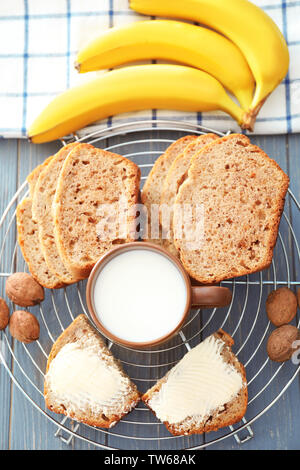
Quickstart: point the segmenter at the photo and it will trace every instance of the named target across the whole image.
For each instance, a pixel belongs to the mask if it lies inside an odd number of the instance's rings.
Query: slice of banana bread
[[[44,387],[44,394],[46,405],[53,412],[66,415],[71,418],[89,425],[98,427],[109,428],[116,424],[122,417],[133,409],[140,399],[140,395],[136,387],[122,369],[119,363],[105,345],[100,336],[87,319],[85,315],[80,314],[60,336],[53,345],[48,359]]]
[[[155,162],[148,176],[141,193],[141,200],[145,207],[147,214],[147,235],[143,236],[146,241],[162,245],[161,231],[159,224],[159,208],[163,185],[166,176],[170,167],[177,156],[192,142],[197,139],[197,136],[189,135],[181,138],[171,144],[166,150]],[[151,226],[151,209],[152,205],[156,207],[155,216],[158,220],[153,222],[154,227]],[[151,239],[151,232],[155,234]]]
[[[65,160],[59,175],[55,196],[53,202],[54,231],[56,244],[62,261],[75,278],[80,279],[86,278],[97,261],[103,254],[113,247],[136,239],[136,215],[135,211],[139,196],[140,170],[138,166],[126,158],[94,147],[88,144],[78,144],[69,154]]]
[[[206,432],[215,431],[223,427],[231,425],[241,420],[246,411],[248,398],[246,375],[243,366],[230,349],[234,342],[230,335],[220,329],[186,354],[168,373],[143,395],[142,399],[147,405],[165,425],[173,435],[181,435],[200,434]]]
[[[30,197],[25,198],[17,207],[16,213],[18,240],[23,256],[28,266],[29,271],[39,284],[47,288],[59,288],[64,286],[60,279],[49,269],[42,252],[38,234],[38,224],[32,219],[32,196],[33,196],[36,183],[40,174],[47,166],[53,157],[51,155],[45,162],[34,169],[27,178],[29,186]]]
[[[28,175],[26,179],[28,183],[29,187],[29,196],[32,198],[34,194],[35,187],[39,177],[40,173],[45,169],[52,159],[53,155],[49,157],[43,162],[43,163],[39,165]]]
[[[191,142],[175,159],[170,167],[163,183],[160,204],[160,221],[162,229],[162,242],[164,247],[174,255],[178,257],[178,253],[173,241],[173,206],[180,187],[186,178],[191,159],[199,151],[206,145],[219,138],[217,135],[209,133],[201,136]]]
[[[63,164],[65,159],[70,152],[79,143],[71,143],[62,148],[51,160],[47,166],[43,170],[40,174],[36,183],[32,201],[32,212],[33,218],[38,224],[38,229],[39,239],[42,251],[47,264],[51,271],[65,284],[72,284],[78,280],[67,268],[62,261],[59,255],[54,236],[54,226],[52,212],[52,204],[56,189],[57,181]]]
[[[270,265],[277,237],[280,220],[289,183],[289,179],[276,162],[267,156],[259,147],[252,145],[245,135],[233,134],[217,140],[206,146],[192,158],[187,178],[180,188],[175,201],[173,223],[175,245],[180,254],[180,258],[186,270],[193,278],[202,283],[217,283],[225,279],[245,275],[264,269]],[[197,223],[203,223],[203,230],[199,230],[195,238]],[[192,208],[185,225],[185,217],[188,207]],[[201,217],[197,219],[194,213],[200,208]]]

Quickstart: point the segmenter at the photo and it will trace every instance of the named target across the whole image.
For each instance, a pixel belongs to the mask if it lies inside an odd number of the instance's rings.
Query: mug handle
[[[226,287],[220,286],[191,286],[191,307],[214,308],[223,307],[229,305],[231,301],[232,297],[232,293],[230,289]]]

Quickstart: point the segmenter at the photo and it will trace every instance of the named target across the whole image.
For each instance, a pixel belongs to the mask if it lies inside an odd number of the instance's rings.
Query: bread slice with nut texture
[[[59,288],[64,286],[64,284],[49,268],[46,262],[39,242],[38,225],[32,218],[32,197],[34,193],[35,186],[39,176],[43,169],[47,167],[53,157],[51,155],[45,162],[34,169],[27,178],[29,186],[29,197],[27,197],[17,205],[16,215],[18,238],[18,242],[25,260],[28,266],[29,271],[38,283],[47,288]]]
[[[122,417],[133,409],[140,399],[140,395],[136,387],[122,369],[119,363],[105,345],[99,334],[90,323],[86,316],[81,313],[61,335],[53,345],[48,359],[44,387],[44,395],[47,408],[56,413],[63,414],[74,420],[98,427],[109,428],[116,424]]]
[[[177,250],[173,242],[173,206],[180,187],[186,178],[191,159],[199,151],[206,145],[219,138],[217,135],[210,133],[208,134],[202,135],[194,140],[175,158],[168,171],[165,179],[163,183],[160,202],[160,222],[162,229],[162,241],[163,247],[170,251],[173,255],[178,256]]]
[[[77,277],[74,277],[64,264],[60,256],[56,245],[54,233],[54,222],[52,214],[52,205],[56,189],[57,181],[64,161],[70,152],[79,143],[71,143],[62,148],[51,160],[47,166],[41,172],[36,183],[33,196],[32,209],[33,218],[38,224],[38,229],[39,239],[42,251],[47,264],[51,271],[65,284],[71,284],[78,281]]]
[[[142,203],[145,207],[145,211],[147,216],[147,225],[144,227],[147,228],[145,236],[143,237],[146,241],[162,245],[162,240],[159,222],[159,208],[163,185],[164,181],[171,166],[174,161],[190,143],[196,140],[197,136],[193,135],[189,135],[181,138],[171,144],[165,151],[155,162],[148,176],[141,193],[141,199]],[[151,220],[151,207],[153,211],[153,217],[158,220]],[[151,236],[152,232],[153,239]]]
[[[173,435],[180,435],[201,434],[205,432],[215,431],[223,427],[231,425],[241,420],[247,410],[248,395],[245,369],[234,354],[231,349],[234,342],[230,335],[220,329],[197,346],[190,350],[170,371],[142,396],[142,399],[147,405],[165,425]]]
[[[102,255],[113,247],[136,239],[136,216],[135,211],[139,196],[140,171],[138,166],[126,158],[94,147],[88,144],[79,144],[70,153],[65,160],[58,179],[56,191],[53,203],[54,229],[56,245],[62,261],[74,277],[83,279],[87,277],[97,261]]]
[[[189,275],[201,283],[217,283],[225,279],[249,274],[267,268],[272,260],[274,246],[276,242],[280,220],[289,183],[289,179],[277,163],[258,147],[252,144],[245,135],[233,134],[222,138],[206,146],[197,154],[192,159],[187,178],[180,188],[175,201],[173,223],[175,245],[180,254],[180,258]],[[187,217],[187,211],[182,211],[185,206],[191,208]]]
[[[26,180],[29,186],[29,197],[32,198],[34,194],[35,187],[39,177],[40,173],[45,169],[52,159],[54,155],[51,155],[51,156],[45,159],[45,161],[36,167],[34,169],[27,177]]]

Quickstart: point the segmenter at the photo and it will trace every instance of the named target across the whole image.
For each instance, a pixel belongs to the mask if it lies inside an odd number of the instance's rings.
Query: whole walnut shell
[[[0,297],[0,330],[1,330],[5,329],[9,322],[9,309],[7,304],[4,299]]]
[[[296,315],[297,309],[297,300],[296,296],[292,290],[287,287],[282,287],[271,292],[268,296],[266,303],[266,309],[269,320],[276,326],[279,326],[290,323]]]
[[[290,359],[295,351],[300,350],[300,344],[293,347],[294,341],[300,340],[300,331],[295,326],[289,325],[283,325],[273,331],[270,335],[268,339],[267,346],[267,352],[270,359],[276,362],[284,362]]]
[[[17,272],[8,277],[6,284],[6,293],[9,298],[17,305],[25,307],[29,306],[33,306],[39,303],[44,300],[44,289],[30,274],[22,272]]]
[[[9,327],[11,335],[16,339],[21,342],[26,343],[31,343],[39,338],[40,331],[40,327],[39,323],[37,319],[34,315],[29,312],[25,310],[17,310],[11,315],[9,323]]]

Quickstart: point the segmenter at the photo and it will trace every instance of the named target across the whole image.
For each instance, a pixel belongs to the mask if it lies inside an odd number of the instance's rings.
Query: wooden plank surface
[[[17,157],[18,145],[17,141],[13,140],[5,141],[0,139],[0,211],[1,217],[8,203],[15,193],[17,186]],[[10,410],[11,408],[11,384],[6,371],[0,361],[0,400],[1,404],[0,423],[0,448],[9,448],[9,443]],[[10,272],[10,261],[13,249],[14,239],[8,242],[5,255],[1,256],[0,267],[0,272]],[[9,354],[7,352],[7,346],[6,341],[2,338],[0,332],[0,351],[11,368],[11,362]],[[4,297],[4,289],[5,277],[0,277],[0,283],[1,291],[0,296]]]
[[[253,319],[258,309],[259,286],[236,285],[233,308],[229,315],[222,309],[213,317],[205,331],[205,336],[219,327],[221,322],[229,333],[235,333],[236,350],[245,343],[238,355],[247,364],[247,374],[251,381],[249,388],[250,399],[270,380],[268,394],[262,393],[250,404],[246,419],[254,417],[277,396],[294,371],[288,367],[278,371],[277,365],[268,363],[264,367],[266,338],[271,330],[264,315],[260,314],[252,332]],[[0,336],[1,350],[20,385],[43,411],[43,398],[40,391],[42,387],[42,375],[52,342],[77,314],[81,313],[83,307],[78,300],[78,291],[73,285],[57,294],[57,315],[53,314],[52,296],[48,291],[41,312],[37,306],[32,310],[39,318],[41,325],[41,338],[40,343],[26,346],[10,340],[9,334]],[[75,438],[69,446],[53,435],[57,427],[29,402],[18,388],[11,381],[3,365],[0,365],[0,398],[1,402],[0,427],[0,449],[95,449],[94,444]],[[254,438],[239,446],[233,437],[215,443],[206,449],[300,449],[299,433],[300,429],[300,387],[299,376],[296,379],[277,403],[253,424]],[[124,448],[172,449],[200,445],[222,436],[225,432],[175,439],[170,439],[167,431],[148,411],[136,410],[108,434],[80,425],[79,433],[90,441],[96,441],[105,445]],[[0,145],[0,215],[17,189],[32,169],[45,158],[56,151],[59,145],[55,143],[36,146],[23,141],[1,140]],[[289,173],[291,180],[290,189],[300,201],[300,135],[255,137],[251,140],[259,145]],[[145,378],[153,380],[163,375],[170,366],[160,366],[175,361],[185,353],[185,347],[181,346],[159,354],[159,359],[148,354],[140,353],[138,359],[145,367],[138,368],[130,365],[138,360],[136,354],[113,346],[112,351],[125,362],[124,366],[143,392],[147,384]],[[282,244],[287,247],[287,253],[290,278],[300,280],[300,269],[296,249],[284,219],[281,226],[282,237],[277,246],[274,258],[276,263],[276,280],[287,279],[287,264]],[[199,343],[202,335],[193,336],[210,318],[212,312],[208,310],[197,316],[183,331],[192,346]],[[1,273],[9,271],[16,237],[13,223],[5,244],[5,255],[2,259]],[[285,211],[299,238],[300,228],[299,211],[290,199],[286,204]],[[21,365],[36,388],[26,378],[17,363],[11,363],[6,341],[10,344],[16,356],[22,358]],[[134,424],[142,419],[145,423],[142,436],[145,440],[119,437],[120,434],[141,437],[140,425]],[[13,269],[23,270],[24,262],[17,249]],[[149,161],[154,161],[161,149],[158,143],[153,142]],[[274,281],[274,268],[262,273],[264,281]],[[125,142],[124,138],[114,138],[102,145],[115,145]],[[79,292],[84,299],[85,282],[81,282]],[[265,288],[262,297],[262,310],[269,288]],[[4,278],[0,278],[2,288],[0,295],[4,295]],[[157,434],[164,439],[160,440],[148,439]],[[130,153],[132,148],[124,146],[123,153]],[[173,139],[175,135],[171,132],[163,138]],[[265,330],[265,339],[259,344],[260,337]],[[260,274],[252,279],[260,281]],[[241,437],[246,436],[247,432],[241,431]],[[62,418],[51,415],[60,422]],[[247,335],[251,330],[251,335],[247,342]],[[175,346],[177,339],[169,345]],[[274,373],[277,379],[271,380]],[[253,355],[257,347],[259,352]],[[257,374],[260,367],[262,372]]]

